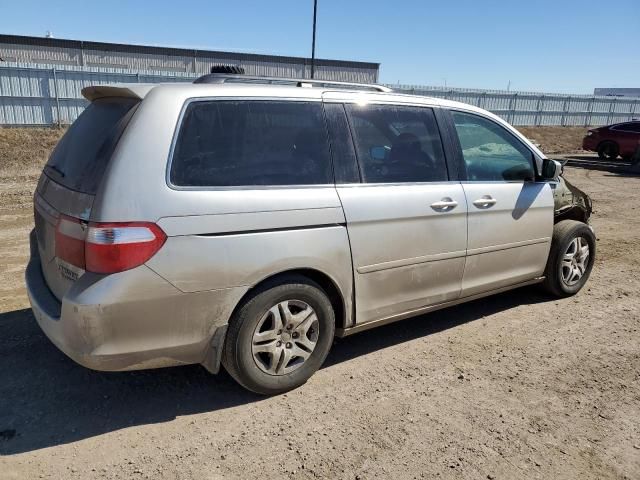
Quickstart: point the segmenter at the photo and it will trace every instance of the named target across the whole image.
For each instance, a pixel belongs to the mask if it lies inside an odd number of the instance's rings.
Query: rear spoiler
[[[146,95],[155,85],[151,84],[122,84],[120,85],[96,85],[83,88],[81,92],[84,97],[89,101],[93,101],[99,98],[112,97],[119,97],[132,98],[142,100]]]

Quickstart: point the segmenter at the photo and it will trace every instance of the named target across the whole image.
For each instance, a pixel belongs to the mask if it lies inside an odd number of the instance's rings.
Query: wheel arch
[[[334,310],[336,326],[336,329],[343,328],[349,324],[351,317],[350,306],[352,303],[347,301],[347,299],[339,287],[337,282],[328,274],[320,270],[313,268],[292,268],[271,274],[252,285],[236,304],[231,314],[231,319],[244,302],[258,291],[267,288],[272,284],[276,284],[282,279],[288,276],[295,275],[303,276],[316,283],[321,287],[328,297]]]
[[[620,148],[620,147],[619,143],[615,140],[608,138],[606,138],[599,141],[596,147],[596,151],[597,151],[605,144],[609,143],[614,145],[618,150],[619,152]]]
[[[318,284],[328,296],[334,310],[336,331],[349,325],[353,317],[352,307],[353,303],[351,299],[342,292],[337,283],[331,276],[315,268],[291,268],[270,275],[258,281],[248,289],[236,303],[228,319],[229,320],[233,317],[246,300],[260,291],[278,283],[280,279],[293,275],[300,275]],[[228,323],[217,328],[213,334],[205,352],[201,363],[209,372],[214,374],[218,373],[221,363],[221,358],[227,333]]]
[[[573,220],[588,224],[589,214],[583,209],[576,205],[573,206],[559,213],[554,216],[554,225],[562,221],[567,220]]]

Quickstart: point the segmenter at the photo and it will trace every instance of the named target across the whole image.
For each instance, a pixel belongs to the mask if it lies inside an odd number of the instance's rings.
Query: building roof
[[[640,97],[640,87],[636,88],[619,88],[613,87],[611,88],[606,87],[602,88],[594,88],[594,95],[605,96],[610,96],[633,97]]]

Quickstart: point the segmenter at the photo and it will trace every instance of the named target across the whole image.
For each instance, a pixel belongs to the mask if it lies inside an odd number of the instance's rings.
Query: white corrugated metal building
[[[199,76],[208,73],[212,65],[230,65],[244,67],[246,74],[272,77],[311,78],[311,59],[307,58],[214,51],[209,50],[161,47],[8,35],[0,35],[0,125],[46,125],[71,123],[83,110],[87,102],[81,96],[80,91],[84,86],[99,83],[109,84],[134,82],[147,83],[190,81]],[[377,83],[379,67],[378,63],[315,59],[314,75],[315,79],[366,83]]]
[[[244,67],[247,74],[275,77],[310,78],[311,61],[307,58],[224,52],[193,49],[159,47],[6,35],[0,36],[0,126],[69,124],[78,116],[88,102],[81,97],[80,90],[89,84],[150,83],[188,81],[209,72],[211,65],[234,65]],[[395,90],[405,93],[439,97],[465,102],[490,110],[515,125],[570,125],[583,126],[600,125],[637,119],[640,114],[640,98],[596,95],[574,95],[531,92],[502,91],[408,85],[392,85]],[[318,79],[365,83],[377,83],[380,64],[374,63],[316,59],[315,75]]]
[[[71,66],[95,68],[107,68],[135,72],[141,71],[171,74],[177,73],[192,74],[209,74],[210,66],[219,64],[243,66],[248,75],[297,78],[309,78],[311,62],[310,58],[226,52],[207,50],[148,46],[11,35],[0,35],[0,57],[4,62],[31,65]],[[375,63],[320,59],[315,59],[315,77],[319,79],[369,83],[375,83],[378,79],[379,64]]]
[[[640,88],[611,88],[608,87],[604,88],[594,88],[594,95],[603,96],[628,97],[633,98],[640,98]]]

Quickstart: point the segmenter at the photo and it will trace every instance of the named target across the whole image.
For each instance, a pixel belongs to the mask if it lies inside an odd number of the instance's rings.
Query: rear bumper
[[[68,329],[67,321],[64,325],[60,318],[61,310],[61,304],[50,291],[46,285],[40,266],[40,260],[37,254],[34,256],[32,240],[32,254],[25,273],[26,289],[35,319],[48,338],[62,351],[79,363],[84,364],[81,359],[80,350],[74,345],[69,343],[68,339],[72,339],[72,344],[76,335],[64,331]]]
[[[246,290],[239,288],[191,293],[182,293],[146,266],[112,275],[100,275],[85,273],[71,288],[60,301],[51,293],[43,277],[37,247],[32,233],[31,257],[25,275],[28,296],[37,322],[46,335],[59,349],[76,362],[94,370],[113,371],[152,368],[198,363],[203,363],[211,371],[216,372],[219,366],[219,354],[229,316]]]

